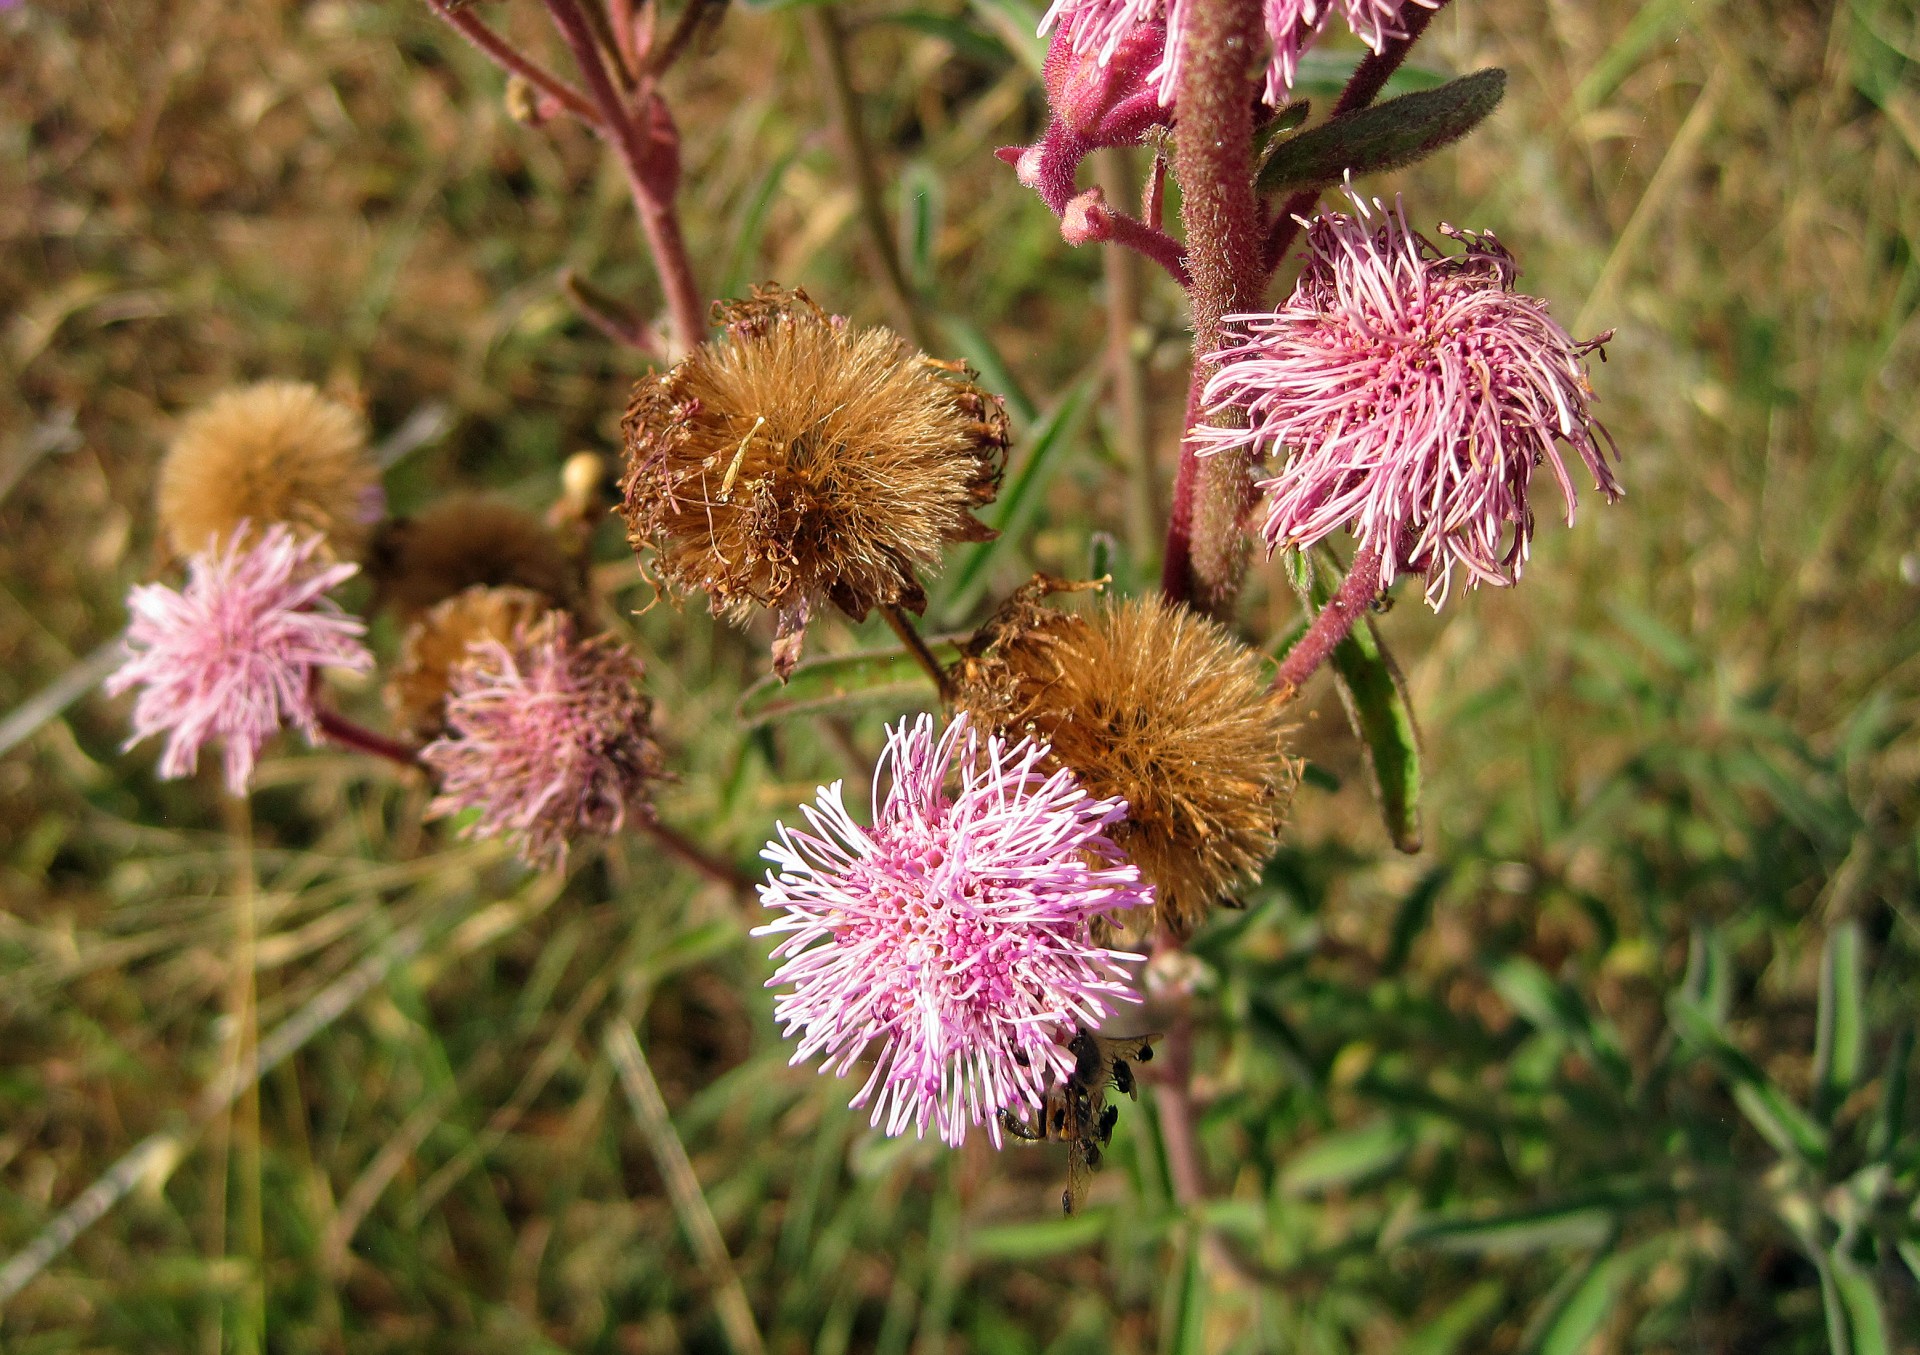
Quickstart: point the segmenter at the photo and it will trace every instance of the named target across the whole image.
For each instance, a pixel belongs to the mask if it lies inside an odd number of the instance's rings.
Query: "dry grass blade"
[[[735,1355],[764,1355],[764,1347],[756,1320],[713,1215],[631,1025],[620,1019],[607,1025],[603,1043],[658,1166],[682,1226],[699,1261],[717,1287],[715,1302],[728,1343]]]

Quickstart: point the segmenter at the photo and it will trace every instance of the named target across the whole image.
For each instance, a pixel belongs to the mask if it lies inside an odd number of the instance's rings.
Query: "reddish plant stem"
[[[553,99],[573,115],[589,126],[600,126],[600,114],[585,96],[515,50],[475,15],[470,9],[454,7],[452,0],[428,0],[435,12],[499,67],[510,74],[517,75]]]
[[[942,705],[951,705],[953,696],[951,676],[926,644],[910,617],[898,605],[884,605],[879,609],[887,623],[901,641],[907,652],[913,656],[934,683]]]
[[[1362,547],[1355,555],[1338,590],[1282,661],[1272,685],[1274,691],[1290,695],[1298,691],[1336,649],[1383,591],[1379,585],[1382,548],[1377,538]]]
[[[1160,265],[1183,288],[1192,287],[1192,281],[1186,261],[1183,245],[1168,234],[1124,212],[1108,209],[1105,213],[1109,241],[1132,250]]]
[[[330,741],[341,746],[388,760],[402,766],[416,768],[420,766],[416,749],[409,745],[372,731],[334,710],[316,704],[315,711],[316,723],[321,733]]]
[[[706,333],[706,309],[694,278],[672,198],[672,181],[678,177],[677,148],[664,138],[650,139],[638,116],[663,124],[667,137],[678,138],[664,104],[647,87],[631,102],[616,88],[593,31],[576,0],[545,0],[546,8],[574,56],[601,119],[596,126],[615,151],[623,166],[668,308],[669,331],[675,357],[702,342]]]
[[[1176,95],[1175,168],[1180,184],[1196,354],[1188,403],[1188,426],[1200,415],[1200,391],[1213,368],[1209,356],[1220,348],[1225,316],[1258,308],[1267,274],[1263,266],[1263,219],[1253,188],[1254,59],[1264,42],[1259,0],[1194,0],[1188,17],[1187,50]],[[1237,594],[1248,556],[1240,522],[1252,499],[1249,455],[1240,451],[1199,460],[1183,437],[1179,475],[1163,570],[1163,588],[1169,597],[1216,616],[1228,614]]]
[[[1188,1208],[1205,1199],[1207,1192],[1194,1121],[1191,1092],[1193,1025],[1189,1001],[1184,1001],[1171,1022],[1156,1060],[1155,1105],[1168,1166],[1169,1181],[1176,1203]]]
[[[742,896],[751,896],[755,889],[755,881],[731,865],[715,859],[679,832],[656,819],[648,817],[639,821],[640,830],[646,834],[669,855],[696,872]]]
[[[1389,41],[1380,53],[1372,53],[1362,60],[1332,108],[1330,120],[1369,106],[1402,64],[1435,15],[1449,0],[1436,0],[1431,9],[1411,4],[1403,13],[1405,36]],[[1288,198],[1273,222],[1265,246],[1265,265],[1269,274],[1280,265],[1301,228],[1297,219],[1312,211],[1319,198],[1319,189],[1303,189]]]

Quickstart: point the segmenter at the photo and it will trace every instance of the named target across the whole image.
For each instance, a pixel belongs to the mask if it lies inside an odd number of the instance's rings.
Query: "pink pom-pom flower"
[[[450,674],[444,717],[447,733],[422,748],[419,759],[440,777],[440,790],[428,812],[437,817],[474,811],[464,836],[509,838],[527,863],[537,866],[563,865],[570,840],[581,835],[609,836],[623,829],[630,815],[651,815],[650,787],[663,776],[663,760],[652,731],[650,700],[638,690],[645,668],[639,657],[608,635],[577,641],[570,616],[554,612],[517,632],[511,645],[490,639],[471,645],[466,660]]]
[[[1307,548],[1343,527],[1379,551],[1382,591],[1404,570],[1428,576],[1428,601],[1437,609],[1444,601],[1457,565],[1474,584],[1511,585],[1527,558],[1534,522],[1528,495],[1534,466],[1550,464],[1573,520],[1577,494],[1559,445],[1574,449],[1609,502],[1624,492],[1601,445],[1613,446],[1588,409],[1592,396],[1583,359],[1612,335],[1577,343],[1550,317],[1546,302],[1514,291],[1516,263],[1492,235],[1441,229],[1465,244],[1464,254],[1447,255],[1375,199],[1372,209],[1349,189],[1356,213],[1325,213],[1306,225],[1310,256],[1291,298],[1276,313],[1228,316],[1229,340],[1203,393],[1210,412],[1238,408],[1247,414],[1244,427],[1197,427],[1190,435],[1202,454],[1234,450],[1288,455],[1280,474],[1260,483],[1270,502],[1263,533],[1269,550]]]
[[[768,985],[793,987],[776,1001],[776,1016],[799,1041],[793,1063],[824,1054],[823,1070],[844,1076],[866,1051],[874,1056],[873,1070],[851,1104],[873,1104],[872,1123],[892,1136],[931,1125],[946,1143],[960,1145],[970,1125],[983,1125],[998,1146],[1001,1110],[1039,1106],[1046,1088],[1074,1072],[1069,1043],[1078,1025],[1097,1026],[1115,1000],[1133,1001],[1122,961],[1139,958],[1095,944],[1091,924],[1116,910],[1151,904],[1152,892],[1106,834],[1126,814],[1124,801],[1091,799],[1067,771],[1040,774],[1045,745],[980,737],[962,715],[938,738],[930,716],[891,728],[881,764],[892,780],[882,799],[877,771],[872,827],[861,827],[848,815],[837,781],[802,810],[811,832],[781,826],[762,854],[778,868],[760,888],[764,905],[783,914],[754,933],[784,936],[772,954],[783,963]]]
[[[283,523],[254,534],[244,522],[227,540],[189,558],[185,589],[156,584],[136,586],[129,595],[128,659],[105,683],[112,695],[139,685],[128,747],[156,733],[169,735],[158,772],[164,779],[185,776],[196,770],[200,748],[215,737],[223,742],[226,783],[232,795],[245,794],[260,748],[286,724],[300,729],[312,742],[319,734],[312,690],[319,669],[330,667],[362,672],[372,669],[373,658],[361,641],[364,624],[342,612],[326,593],[357,571],[353,563],[324,563],[319,535],[298,536]]]

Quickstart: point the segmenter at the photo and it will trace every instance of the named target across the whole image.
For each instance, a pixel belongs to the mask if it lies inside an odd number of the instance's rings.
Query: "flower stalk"
[[[1225,316],[1257,308],[1265,282],[1260,207],[1253,190],[1254,59],[1264,41],[1259,0],[1193,0],[1177,95],[1174,166],[1180,183],[1196,358],[1188,409],[1189,424],[1200,414],[1199,394],[1213,368],[1207,357],[1220,347]],[[1217,456],[1204,463],[1183,443],[1163,566],[1163,592],[1214,617],[1226,615],[1237,596],[1248,555],[1239,524],[1252,502],[1251,461],[1245,454]]]

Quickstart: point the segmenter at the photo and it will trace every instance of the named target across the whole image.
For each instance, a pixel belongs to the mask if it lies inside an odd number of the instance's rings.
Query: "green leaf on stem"
[[[967,1250],[974,1259],[1024,1262],[1043,1260],[1082,1251],[1098,1242],[1106,1233],[1112,1220],[1102,1211],[1089,1211],[1067,1216],[973,1229],[967,1237]]]
[[[1814,1077],[1814,1110],[1818,1117],[1828,1122],[1860,1078],[1865,1030],[1861,927],[1855,921],[1838,924],[1829,934],[1823,952],[1818,999]]]
[[[869,706],[908,707],[925,704],[932,691],[927,674],[902,647],[822,657],[800,663],[784,685],[772,674],[763,677],[743,694],[735,709],[736,718],[749,729],[794,716],[838,713]],[[928,645],[943,665],[958,659],[958,649],[949,641],[933,640]]]
[[[1713,1063],[1729,1086],[1736,1104],[1756,1130],[1781,1154],[1815,1167],[1823,1165],[1827,1154],[1827,1132],[1779,1088],[1749,1056],[1732,1044],[1699,1006],[1679,992],[1668,998],[1669,1020],[1684,1042]]]
[[[1032,428],[996,503],[978,515],[1000,535],[974,548],[938,588],[933,612],[947,625],[961,625],[984,595],[996,565],[1015,544],[1026,541],[1047,489],[1063,458],[1059,454],[1076,439],[1091,408],[1091,397],[1103,378],[1097,364]]]
[[[1348,171],[1357,176],[1400,168],[1414,163],[1464,136],[1495,110],[1505,91],[1506,73],[1492,67],[1429,90],[1412,93],[1350,113],[1301,134],[1278,146],[1260,170],[1256,187],[1263,193],[1326,188],[1339,184]]]
[[[1403,1160],[1414,1144],[1413,1135],[1402,1123],[1384,1117],[1364,1126],[1329,1133],[1290,1153],[1279,1179],[1279,1188],[1284,1195],[1299,1197],[1345,1188],[1387,1172]]]

